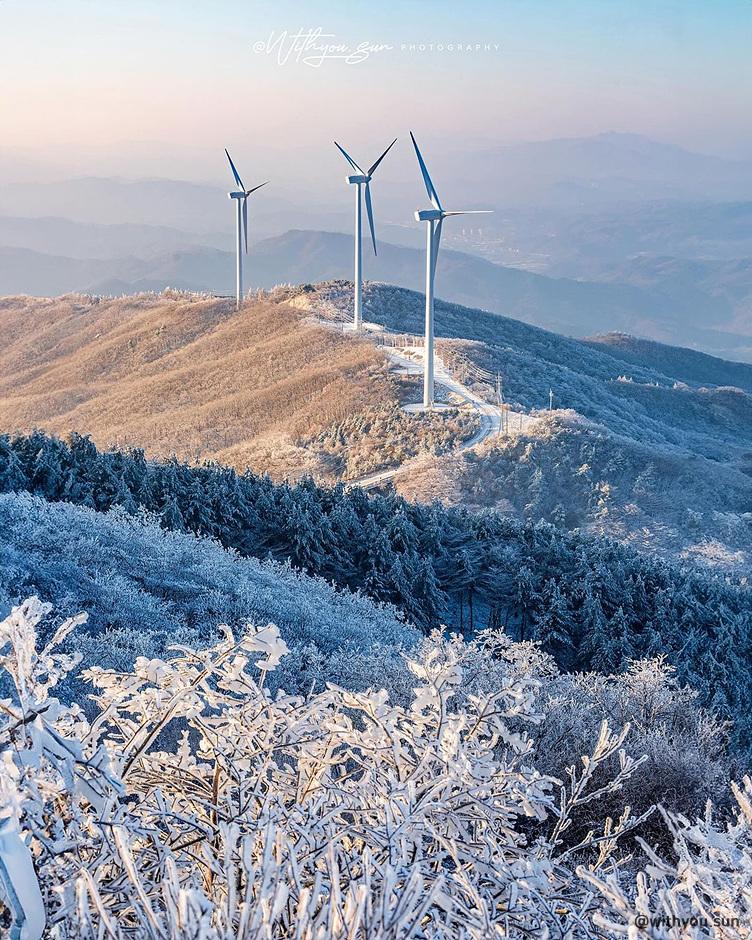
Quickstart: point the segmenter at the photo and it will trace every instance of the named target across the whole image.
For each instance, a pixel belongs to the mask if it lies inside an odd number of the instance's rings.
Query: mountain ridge
[[[722,298],[703,297],[703,309],[690,318],[681,303],[659,289],[548,276],[497,264],[473,255],[445,249],[437,281],[437,295],[466,306],[498,312],[562,333],[583,336],[606,329],[627,332],[666,342],[685,336],[691,345],[713,352],[726,350],[733,337],[720,327],[733,316],[729,303]],[[216,248],[194,247],[160,253],[148,261],[133,257],[92,262],[72,261],[18,249],[0,248],[0,293],[11,295],[37,292],[52,296],[73,291],[101,294],[117,294],[172,288],[196,291],[228,293],[234,283],[234,255]],[[353,236],[332,232],[292,231],[255,243],[246,268],[250,286],[269,288],[282,283],[310,283],[351,276]],[[378,258],[367,258],[365,275],[375,280],[420,291],[423,279],[423,251],[383,242]]]

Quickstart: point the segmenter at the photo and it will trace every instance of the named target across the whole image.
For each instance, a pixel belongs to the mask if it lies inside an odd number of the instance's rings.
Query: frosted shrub
[[[600,823],[604,815],[618,816],[625,803],[639,816],[661,801],[672,811],[692,815],[710,799],[725,811],[729,803],[729,779],[733,762],[726,753],[730,726],[699,706],[697,692],[679,682],[676,671],[664,656],[632,661],[622,674],[563,673],[538,643],[514,641],[502,630],[483,630],[468,642],[456,643],[463,669],[463,681],[457,692],[461,703],[468,694],[481,695],[518,676],[538,680],[536,707],[543,719],[528,730],[534,746],[536,768],[544,775],[562,778],[591,746],[604,719],[613,727],[629,726],[628,749],[644,760],[618,790],[584,810],[566,835],[568,840]],[[641,834],[670,846],[671,834],[659,813],[652,813]],[[618,771],[618,754],[601,764],[596,782],[606,781]],[[419,646],[418,657],[441,639],[435,634]],[[393,680],[389,685],[398,695],[401,687]]]
[[[288,650],[275,625],[230,632],[207,650],[177,647],[171,660],[140,658],[128,674],[93,667],[83,674],[94,685],[98,714],[89,722],[77,706],[63,707],[50,693],[78,659],[56,648],[82,618],[66,621],[46,647],[36,650],[36,626],[50,609],[33,598],[0,623],[0,665],[14,685],[13,697],[0,703],[0,876],[11,935],[19,940],[90,938],[288,938],[378,940],[405,938],[597,937],[626,935],[634,912],[689,909],[696,900],[712,915],[741,916],[750,897],[749,803],[731,828],[718,833],[709,818],[695,825],[671,816],[680,864],[650,858],[649,870],[632,885],[619,840],[642,824],[628,810],[573,845],[564,836],[581,811],[619,789],[638,765],[622,749],[626,729],[614,734],[604,722],[590,754],[569,771],[564,785],[536,771],[533,743],[527,732],[540,718],[536,701],[543,661],[534,649],[509,652],[494,693],[460,691],[466,654],[462,641],[434,636],[407,665],[414,681],[412,701],[394,705],[384,691],[352,692],[333,685],[306,697],[268,691],[267,678]],[[612,780],[594,783],[600,766],[615,758],[618,770]],[[705,936],[669,929],[655,936]]]
[[[593,737],[603,719],[616,726],[631,725],[628,743],[631,751],[645,756],[646,761],[618,793],[596,810],[615,813],[624,801],[641,813],[655,803],[664,802],[672,811],[691,814],[700,811],[709,798],[726,807],[728,803],[730,763],[726,749],[729,725],[698,706],[698,694],[678,681],[675,670],[662,655],[653,658],[630,662],[624,673],[606,676],[595,674],[560,674],[547,683],[543,692],[541,706],[546,716],[535,736],[538,766],[559,777]],[[656,812],[650,819],[650,839],[671,840],[671,831]],[[613,770],[608,764],[603,769],[606,774]]]
[[[636,937],[635,926],[644,928],[647,936],[677,938],[714,937],[731,939],[752,937],[752,780],[746,776],[742,787],[731,784],[737,807],[733,820],[722,827],[713,823],[711,805],[706,808],[705,817],[692,822],[684,816],[662,812],[673,836],[674,859],[664,859],[640,838],[648,862],[647,871],[637,876],[636,885],[630,885],[628,891],[612,874],[607,876],[582,868],[577,873],[600,892],[605,902],[604,910],[595,915],[594,921],[609,936]]]

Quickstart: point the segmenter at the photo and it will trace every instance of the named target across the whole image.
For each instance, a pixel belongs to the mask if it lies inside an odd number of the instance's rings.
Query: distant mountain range
[[[713,260],[726,261],[752,257],[752,201],[711,202],[706,200],[683,202],[663,200],[635,205],[625,204],[607,209],[591,208],[522,207],[505,209],[494,216],[495,240],[486,246],[486,254],[494,253],[493,259],[551,275],[596,279],[603,273],[616,269],[635,256],[670,257],[702,261]]]
[[[636,134],[606,133],[595,136],[459,148],[450,140],[420,138],[441,196],[455,205],[471,208],[482,200],[492,207],[541,206],[600,208],[659,200],[720,201],[752,199],[752,163],[697,153]],[[62,216],[83,222],[153,224],[200,232],[220,230],[227,220],[223,154],[217,146],[217,181],[198,183],[165,178],[136,179],[96,176],[66,179],[51,170],[41,176],[54,182],[12,182],[13,168],[5,159],[0,187],[0,214],[19,216]],[[332,227],[328,214],[341,210],[345,222],[349,207],[339,156],[332,148],[304,153],[301,147],[286,155],[265,156],[263,141],[259,141],[256,164],[276,167],[269,190],[258,202],[256,215],[262,236],[292,227]],[[410,222],[416,201],[424,195],[409,139],[404,132],[374,186],[381,221]],[[27,157],[17,169],[28,177]]]
[[[572,336],[617,331],[698,349],[730,359],[752,359],[752,163],[699,154],[634,134],[613,134],[460,150],[429,139],[432,171],[447,204],[496,208],[481,224],[454,219],[446,229],[436,289],[444,299],[512,316]],[[54,296],[75,290],[116,295],[174,287],[220,293],[231,293],[234,282],[234,228],[224,185],[166,179],[80,178],[38,183],[9,182],[7,172],[0,186],[0,293]],[[334,154],[315,153],[292,184],[285,160],[252,209],[248,274],[251,287],[352,276],[351,205]],[[411,149],[402,140],[392,153],[374,192],[380,257],[365,256],[366,277],[420,291],[423,279],[422,234],[411,213],[425,198]]]
[[[227,184],[210,184],[168,179],[129,179],[86,177],[47,183],[7,183],[0,185],[0,217],[35,219],[42,233],[50,218],[64,219],[82,225],[117,226],[134,225],[187,232],[188,243],[212,241],[218,231],[233,239],[234,231],[232,208],[227,199]],[[332,206],[318,202],[303,205],[280,194],[279,187],[254,199],[250,230],[258,237],[279,234],[295,222],[299,225],[330,225],[340,216],[344,224],[350,217],[350,199],[333,200]],[[406,209],[404,218],[409,219],[410,213]],[[144,256],[138,247],[134,253]],[[0,240],[4,226],[0,225]]]
[[[107,224],[113,223],[164,226],[193,231],[212,231],[228,216],[220,187],[172,179],[142,180],[90,177],[49,182],[9,183],[0,186],[0,212],[6,215],[38,218],[61,217],[84,223]]]
[[[81,222],[62,217],[50,216],[39,218],[0,215],[0,246],[10,247],[86,261],[122,259],[126,257],[147,258],[159,253],[196,246],[220,248],[230,250],[234,244],[234,234],[227,225],[224,231],[196,233],[166,226],[135,223],[106,224],[93,222]]]
[[[594,206],[628,202],[643,202],[658,199],[735,199],[752,196],[752,162],[731,160],[694,152],[637,134],[609,132],[588,137],[566,138],[517,144],[489,149],[472,156],[473,175],[477,175],[502,204],[538,203],[565,205]]]
[[[437,293],[447,300],[500,313],[573,336],[619,331],[698,348],[740,359],[752,358],[752,346],[746,338],[745,322],[739,321],[732,297],[704,289],[700,283],[690,283],[684,292],[665,287],[660,278],[646,285],[610,281],[592,282],[550,277],[499,265],[475,256],[443,249],[437,280]],[[196,246],[158,253],[147,259],[132,257],[90,260],[35,252],[25,248],[0,248],[0,295],[29,294],[52,296],[74,291],[111,295],[158,291],[168,287],[229,294],[234,284],[234,254],[217,248]],[[247,276],[251,286],[268,288],[281,283],[314,282],[351,276],[353,237],[333,232],[292,231],[257,243],[248,259]],[[421,250],[381,243],[378,257],[366,257],[366,277],[416,290],[423,287],[423,254]],[[174,231],[160,229],[154,238],[176,238]],[[752,266],[748,280],[752,292]]]

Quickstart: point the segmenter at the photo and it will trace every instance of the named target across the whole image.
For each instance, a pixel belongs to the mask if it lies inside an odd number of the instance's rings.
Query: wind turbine
[[[424,364],[424,408],[429,411],[434,405],[434,283],[437,259],[440,243],[443,220],[447,217],[468,214],[485,214],[494,210],[454,210],[448,211],[443,209],[412,131],[410,134],[430,202],[433,209],[415,211],[415,220],[426,223],[426,286]]]
[[[248,251],[248,220],[247,199],[255,191],[266,185],[268,181],[246,190],[227,149],[224,148],[237,186],[240,190],[227,193],[230,200],[236,200],[236,252],[237,256],[236,269],[236,309],[240,308],[243,296],[243,242],[246,255]]]
[[[354,315],[353,322],[355,331],[360,331],[362,324],[362,233],[361,229],[362,209],[362,190],[365,186],[365,200],[374,253],[377,254],[376,247],[374,222],[370,190],[370,182],[374,172],[396,141],[396,137],[377,160],[370,167],[366,173],[335,140],[334,143],[356,173],[346,177],[346,182],[355,186],[355,259],[354,294]]]

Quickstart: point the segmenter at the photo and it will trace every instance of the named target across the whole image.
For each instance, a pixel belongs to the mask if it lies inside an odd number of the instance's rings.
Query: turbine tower
[[[243,244],[247,255],[248,249],[248,220],[247,199],[251,194],[265,185],[268,181],[246,190],[227,149],[225,150],[238,190],[227,193],[229,198],[236,201],[236,309],[240,308],[243,296]]]
[[[443,210],[438,195],[429,175],[427,168],[412,132],[410,134],[432,209],[415,211],[415,220],[426,223],[426,284],[424,362],[424,408],[429,411],[434,405],[434,283],[437,259],[440,243],[443,220],[447,217],[468,214],[485,214],[494,210]]]
[[[362,326],[362,229],[361,223],[362,215],[362,191],[365,186],[365,203],[373,246],[374,254],[377,255],[374,224],[370,188],[370,182],[374,172],[396,141],[396,137],[366,173],[335,140],[334,143],[356,173],[346,177],[346,182],[355,186],[355,264],[354,287],[354,313],[353,322],[355,331],[359,331]]]

